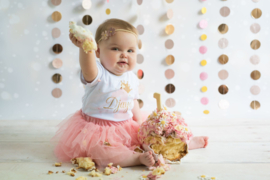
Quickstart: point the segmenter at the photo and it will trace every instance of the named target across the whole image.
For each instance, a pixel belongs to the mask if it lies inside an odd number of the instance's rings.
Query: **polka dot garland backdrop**
[[[266,1],[255,2],[251,0],[245,1],[246,5],[241,7],[241,2],[235,1],[209,1],[185,2],[185,8],[181,1],[148,1],[138,0],[131,4],[126,0],[97,2],[92,0],[83,0],[75,2],[50,0],[49,3],[29,0],[23,3],[5,4],[0,7],[5,17],[0,29],[0,35],[9,47],[11,43],[17,51],[5,56],[0,61],[0,95],[2,101],[5,105],[0,104],[2,108],[14,107],[18,104],[24,104],[24,107],[16,107],[22,111],[18,113],[18,117],[29,119],[32,114],[28,107],[42,105],[42,112],[36,109],[36,114],[49,114],[44,119],[61,119],[81,106],[80,99],[83,95],[83,85],[79,79],[79,66],[77,50],[68,38],[68,26],[65,22],[72,20],[78,24],[91,30],[93,34],[100,23],[109,18],[118,18],[128,21],[136,27],[139,33],[139,39],[137,59],[137,65],[133,72],[139,77],[139,92],[142,97],[138,101],[141,108],[145,110],[152,110],[155,105],[153,101],[153,91],[163,92],[163,103],[172,110],[179,110],[185,117],[204,118],[214,118],[220,115],[233,118],[240,114],[244,117],[265,117],[269,114],[266,107],[269,97],[265,92],[269,87],[268,69],[267,50],[268,28],[266,21],[268,14],[262,11],[262,7],[268,7],[270,2]],[[33,91],[17,91],[10,79],[15,78],[15,73],[20,75],[28,87],[34,86]],[[43,13],[37,13],[30,17],[25,14],[15,14],[22,9],[28,13],[31,6],[38,8],[39,12],[50,10],[51,14],[46,18]],[[21,27],[20,32],[14,27],[23,21],[40,22],[42,18],[44,22],[41,26],[34,23],[30,26]],[[25,41],[25,47],[18,47],[15,39],[28,39],[29,43]],[[8,119],[8,109],[4,109],[0,114],[1,118]],[[23,73],[10,63],[16,61]],[[34,53],[28,53],[27,57],[22,56],[32,48]],[[249,9],[248,13],[240,17],[239,14],[243,14],[245,9]],[[48,102],[48,96],[53,98],[53,102]],[[3,53],[11,50],[3,47]],[[214,11],[213,7],[219,7],[218,11]],[[250,37],[247,44],[245,37]],[[208,115],[202,117],[202,113]],[[241,29],[241,33],[237,30]]]
[[[51,17],[53,21],[58,22],[62,19],[62,14],[58,11],[54,11]],[[54,88],[51,93],[53,97],[58,98],[60,98],[62,95],[62,90],[59,88]],[[61,59],[57,58],[52,61],[52,66],[56,69],[57,69],[61,67],[63,63]],[[55,44],[52,49],[53,51],[56,55],[61,53],[63,50],[63,48],[61,44]],[[61,82],[62,80],[62,75],[57,73],[52,76],[52,81],[57,84]],[[53,38],[59,38],[61,34],[61,33],[60,29],[56,27],[57,28],[52,29],[52,34]],[[61,0],[51,0],[51,3],[54,5],[52,6],[57,6],[61,4]]]
[[[204,54],[206,54],[208,50],[206,46],[204,45],[203,45],[199,47],[199,51],[203,58],[200,63],[202,67],[203,67],[207,65],[207,61],[204,58]],[[208,25],[208,21],[206,19],[202,19],[201,21],[200,19],[199,26],[202,30],[203,29],[207,28]],[[207,81],[208,76],[207,72],[201,72],[200,75],[200,79],[205,82]],[[210,100],[206,97],[202,97],[201,100],[201,104],[204,105],[208,105],[209,101]],[[200,13],[201,11],[200,15],[204,17],[207,12],[207,8],[206,7],[202,7]],[[201,40],[203,44],[207,40],[207,36],[206,34],[202,34],[200,37]],[[203,86],[201,89],[201,91],[202,93],[207,94],[207,86]],[[203,112],[204,114],[208,114],[210,113],[209,110],[204,110]]]
[[[170,24],[170,20],[173,18],[173,10],[171,9],[170,8],[167,12],[167,21],[169,24],[167,24],[165,28],[165,32],[167,36],[171,35],[174,33],[175,29],[173,25],[174,24]],[[169,80],[173,79],[175,75],[175,73],[173,69],[167,69],[165,72],[165,77]],[[173,108],[176,104],[176,102],[174,98],[169,98],[165,101],[165,105],[170,108]],[[167,86],[166,84],[165,91],[169,94],[174,93],[175,89],[175,86],[172,84],[168,84]],[[167,49],[171,49],[174,47],[174,43],[172,39],[167,39],[165,42],[165,48]],[[168,66],[169,65],[173,64],[174,60],[174,59],[172,55],[169,55],[169,57],[167,61],[166,61]],[[174,1],[170,0],[166,0],[167,3],[171,3]]]

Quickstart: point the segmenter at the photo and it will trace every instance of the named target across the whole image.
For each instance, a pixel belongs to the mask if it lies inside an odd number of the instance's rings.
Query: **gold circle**
[[[261,74],[258,70],[254,70],[251,74],[251,78],[254,80],[258,80],[261,76]]]
[[[206,34],[202,34],[204,35],[201,35],[201,40],[203,40],[203,41],[207,39],[207,35]]]
[[[175,90],[175,86],[172,84],[168,84],[167,86],[166,84],[165,91],[170,94],[174,92]]]
[[[56,73],[56,75],[55,73],[52,77],[53,82],[58,83],[60,83],[62,81],[62,77],[61,74]]]
[[[221,94],[227,94],[229,89],[228,88],[226,85],[221,85],[218,89],[218,90],[220,93]]]
[[[142,100],[141,99],[137,99],[138,103],[140,108],[142,108],[144,104]]]
[[[54,11],[56,12],[53,12],[52,16],[51,16],[54,21],[57,22],[61,20],[62,16],[60,12],[58,11]]]
[[[210,113],[209,110],[206,110],[202,112],[205,114],[209,114]]]
[[[106,13],[108,16],[111,12],[111,11],[108,7],[108,9],[106,9]]]
[[[142,43],[140,39],[139,38],[138,47],[140,50],[142,47]]]
[[[259,40],[253,40],[250,45],[252,49],[256,50],[260,48],[261,44]]]
[[[86,25],[90,25],[92,22],[92,17],[89,15],[85,15],[82,20],[82,22]]]
[[[201,10],[201,13],[204,14],[208,11],[207,10],[204,6]]]
[[[174,26],[172,25],[167,25],[165,29],[166,34],[171,35],[169,34],[173,34],[174,30]]]
[[[255,110],[259,109],[260,107],[260,103],[257,101],[255,100],[251,102],[250,107]]]
[[[218,59],[221,64],[226,64],[227,63],[229,59],[227,55],[223,54],[220,56],[219,55],[219,59]]]
[[[222,34],[224,34],[228,32],[228,25],[224,24],[221,24],[218,28],[219,32]]]
[[[175,0],[166,0],[167,3],[171,3]]]
[[[205,86],[204,85],[201,89],[202,92],[206,92],[207,91],[207,87]]]
[[[253,18],[257,19],[261,17],[262,13],[262,11],[258,8],[256,8],[252,10],[251,15]]]
[[[55,44],[52,49],[54,53],[59,54],[63,51],[63,47],[59,44]]]
[[[174,56],[172,55],[168,55],[166,58],[166,63],[169,65],[173,64],[175,60]]]
[[[202,60],[201,63],[202,66],[204,66],[208,63],[207,62],[206,60]]]

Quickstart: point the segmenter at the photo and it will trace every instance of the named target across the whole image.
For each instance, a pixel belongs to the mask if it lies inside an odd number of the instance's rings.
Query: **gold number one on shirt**
[[[158,93],[154,93],[154,98],[156,99],[157,103],[157,108],[159,112],[162,108],[161,107],[161,100],[160,96],[162,96]]]

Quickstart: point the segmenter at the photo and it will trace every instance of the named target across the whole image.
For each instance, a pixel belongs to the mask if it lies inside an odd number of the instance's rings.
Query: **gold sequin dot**
[[[206,110],[202,112],[205,114],[209,114],[209,112],[210,111]]]
[[[106,9],[106,13],[108,16],[111,12],[111,10],[110,9]]]
[[[204,14],[208,11],[207,10],[204,6],[201,10],[202,14]]]
[[[207,35],[206,34],[202,34],[204,35],[201,35],[201,40],[203,40],[203,41],[207,39]]]
[[[207,91],[207,87],[205,86],[204,85],[201,89],[202,92],[206,92]]]
[[[201,63],[202,66],[204,66],[208,63],[207,62],[206,60],[202,60]]]

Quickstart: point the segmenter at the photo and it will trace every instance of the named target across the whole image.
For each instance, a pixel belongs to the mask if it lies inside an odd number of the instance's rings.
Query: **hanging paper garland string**
[[[207,20],[204,19],[199,22],[199,26],[202,30],[203,29],[207,28],[208,24]],[[206,54],[208,49],[207,48],[206,46],[200,46],[199,51],[202,55]],[[202,72],[200,75],[200,79],[203,81],[204,81],[208,78],[208,74],[206,72]],[[207,105],[209,101],[210,100],[206,97],[202,97],[204,98],[201,98],[201,102],[203,105]],[[200,37],[201,40],[204,41],[207,39],[207,35],[206,34],[202,34]],[[203,7],[201,10],[201,15],[206,14],[207,10],[206,7]],[[200,63],[203,67],[207,65],[207,62],[204,58]],[[201,88],[201,92],[203,93],[207,92],[207,88],[208,87],[204,86]],[[205,114],[209,114],[209,110],[204,110],[203,113]],[[201,0],[204,1],[206,0]]]

